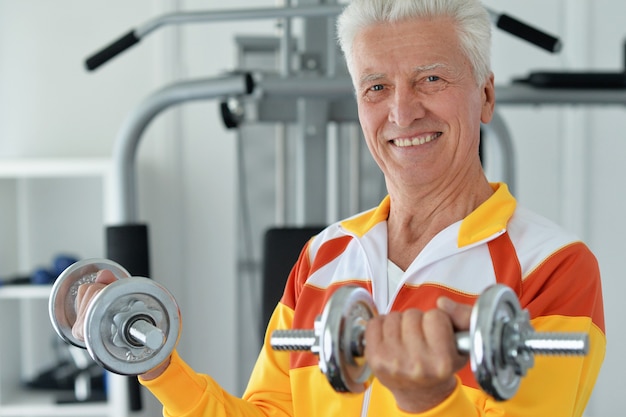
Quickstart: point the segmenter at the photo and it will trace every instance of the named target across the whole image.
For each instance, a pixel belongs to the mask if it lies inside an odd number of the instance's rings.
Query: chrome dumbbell
[[[509,399],[517,392],[521,379],[534,364],[534,355],[586,355],[588,351],[588,335],[584,333],[557,333],[535,332],[531,325],[528,312],[522,309],[515,294],[509,287],[499,284],[490,287],[481,294],[472,310],[470,332],[457,332],[456,337],[457,350],[469,354],[471,368],[483,391],[500,401]],[[313,330],[277,330],[272,333],[270,340],[271,347],[276,350],[301,351],[310,351],[318,356],[320,368],[336,391],[343,392],[363,392],[371,383],[371,372],[364,358],[364,333],[367,321],[378,314],[376,307],[369,293],[361,287],[347,286],[339,288],[331,297],[322,313],[315,321]]]
[[[53,327],[61,338],[72,345],[87,349],[94,361],[107,370],[122,375],[139,375],[152,369],[167,359],[177,344],[180,336],[181,326],[180,310],[173,296],[163,287],[150,279],[142,277],[132,277],[121,265],[106,259],[88,259],[75,263],[67,268],[54,283],[49,301],[49,314]],[[75,304],[78,288],[81,284],[94,282],[98,272],[105,269],[111,271],[118,280],[108,285],[97,294],[90,303],[86,313],[84,328],[85,342],[79,340],[72,335],[72,329],[77,317]]]

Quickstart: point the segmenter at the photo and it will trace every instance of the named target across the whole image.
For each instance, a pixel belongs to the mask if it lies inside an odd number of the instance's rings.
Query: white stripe
[[[523,280],[551,255],[557,250],[563,247],[580,240],[573,234],[566,231],[555,223],[533,212],[524,208],[518,207],[508,226],[508,231],[512,241],[517,251],[522,271],[522,278]]]

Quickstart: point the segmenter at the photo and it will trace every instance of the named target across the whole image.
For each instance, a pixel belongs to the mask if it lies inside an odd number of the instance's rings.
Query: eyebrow
[[[431,71],[435,69],[448,67],[446,64],[440,63],[434,63],[432,64],[417,66],[413,68],[413,74],[419,74],[425,72]],[[367,74],[363,76],[359,79],[359,84],[368,83],[374,82],[385,78],[387,76],[383,73],[370,73],[372,74]]]
[[[440,68],[444,68],[448,66],[442,63],[434,63],[432,64],[431,64],[420,66],[415,67],[413,71],[415,73],[420,73],[429,71]]]
[[[379,80],[385,78],[385,75],[382,73],[370,73],[372,74],[367,74],[363,76],[359,79],[359,85],[363,84],[364,83],[368,83]]]

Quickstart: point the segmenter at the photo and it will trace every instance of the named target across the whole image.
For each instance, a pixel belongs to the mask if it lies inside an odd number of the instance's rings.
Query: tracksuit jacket
[[[387,294],[387,220],[390,203],[387,196],[378,207],[330,226],[306,244],[288,279],[283,296],[270,321],[264,343],[242,399],[225,392],[210,376],[196,373],[174,352],[170,366],[162,375],[152,381],[141,381],[164,405],[164,416],[205,416],[382,417],[396,416],[447,417],[492,416],[539,417],[582,416],[604,358],[606,344],[600,276],[596,259],[583,243],[551,222],[517,205],[505,184],[493,184],[494,194],[466,218],[447,227],[432,239],[404,273],[399,287],[394,294]],[[333,291],[344,284],[360,285],[371,293],[380,313],[411,308],[426,310],[434,308],[437,297],[444,295],[463,303],[472,305],[483,290],[495,283],[507,284],[515,291],[522,307],[530,312],[531,322],[536,331],[567,331],[588,333],[590,342],[589,355],[582,357],[535,356],[535,364],[523,379],[516,395],[508,401],[498,402],[481,391],[468,365],[457,376],[457,388],[445,401],[432,409],[418,414],[406,413],[398,408],[391,393],[375,379],[368,390],[359,394],[336,393],[319,369],[317,356],[309,352],[276,352],[268,345],[272,330],[292,328],[311,329]]]

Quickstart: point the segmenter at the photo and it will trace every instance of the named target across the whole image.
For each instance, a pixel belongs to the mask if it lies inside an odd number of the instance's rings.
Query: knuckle
[[[438,309],[432,309],[424,313],[424,321],[435,323],[448,322],[449,320],[447,314],[442,311]]]
[[[454,368],[452,359],[448,357],[443,357],[442,359],[434,363],[435,365],[432,372],[434,378],[440,380],[447,378],[454,373]]]

